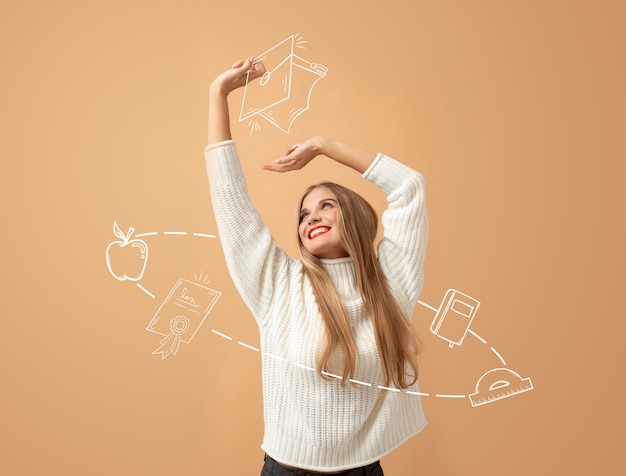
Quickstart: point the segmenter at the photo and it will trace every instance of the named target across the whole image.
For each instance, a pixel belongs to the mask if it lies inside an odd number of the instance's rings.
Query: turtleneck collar
[[[359,297],[359,292],[357,283],[354,263],[352,257],[345,257],[332,259],[320,258],[320,261],[343,299],[353,299]]]

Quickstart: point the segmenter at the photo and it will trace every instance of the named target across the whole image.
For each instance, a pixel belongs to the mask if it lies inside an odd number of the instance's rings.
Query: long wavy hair
[[[324,182],[311,186],[305,191],[300,202],[299,210],[306,196],[315,189],[322,188],[334,195],[338,204],[338,221],[345,250],[354,262],[358,287],[366,309],[372,321],[378,351],[387,386],[393,384],[396,388],[405,389],[417,381],[418,373],[417,355],[419,351],[419,343],[408,316],[402,311],[391,291],[377,258],[374,244],[377,232],[378,218],[374,209],[363,197],[348,188],[332,182]],[[342,385],[354,377],[358,353],[351,327],[348,313],[338,292],[322,265],[320,259],[306,250],[302,242],[298,239],[304,271],[310,282],[325,325],[325,341],[321,344],[316,362],[317,370],[323,377],[327,378],[323,372],[329,373],[329,361],[337,351],[343,360]]]

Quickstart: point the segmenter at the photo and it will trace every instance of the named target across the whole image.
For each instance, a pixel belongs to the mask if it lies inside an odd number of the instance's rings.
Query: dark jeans
[[[292,469],[281,465],[270,457],[266,455],[264,465],[262,469],[261,476],[318,476],[325,473],[313,472],[305,470]],[[344,476],[384,476],[381,464],[377,461],[366,466],[355,468],[332,474],[338,474]]]

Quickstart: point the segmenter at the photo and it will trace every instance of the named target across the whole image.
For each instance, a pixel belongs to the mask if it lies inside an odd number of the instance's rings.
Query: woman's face
[[[305,249],[315,256],[322,258],[337,258],[349,256],[345,250],[338,220],[339,220],[338,205],[336,198],[332,193],[323,188],[316,188],[304,197],[300,211],[299,226],[299,237]]]

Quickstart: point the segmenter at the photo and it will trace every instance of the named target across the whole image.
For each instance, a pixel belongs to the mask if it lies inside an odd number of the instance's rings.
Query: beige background
[[[1,76],[2,338],[0,342],[0,473],[8,475],[251,475],[260,473],[262,428],[259,354],[237,343],[258,344],[257,330],[226,273],[218,240],[191,235],[216,233],[203,161],[208,83],[236,59],[261,52],[297,32],[308,42],[301,56],[329,67],[328,75],[313,88],[310,110],[297,119],[288,135],[266,124],[251,136],[246,123],[233,122],[253,198],[282,246],[295,253],[293,213],[300,191],[310,182],[329,177],[363,192],[382,211],[385,197],[354,174],[321,159],[301,173],[274,176],[259,169],[291,144],[318,132],[396,157],[421,171],[427,178],[431,233],[422,301],[436,308],[449,287],[482,301],[471,329],[488,343],[470,336],[454,351],[428,330],[434,311],[419,305],[413,320],[425,342],[421,380],[429,427],[382,462],[388,475],[598,474],[603,469],[623,467],[624,215],[624,13],[621,1],[359,1],[72,1],[4,2],[0,19]],[[192,341],[166,360],[152,354],[161,338],[145,328],[178,278],[192,279],[201,271],[223,295]],[[130,281],[115,281],[104,261],[115,219],[122,229],[148,234],[149,258],[141,284],[154,298]],[[472,409],[467,399],[442,398],[434,394],[470,394],[483,372],[502,365],[490,347],[496,348],[511,369],[533,380],[534,390]],[[240,91],[231,98],[235,110],[241,103]],[[213,328],[234,338],[231,342],[213,333]],[[167,231],[185,231],[187,235],[163,235]]]

